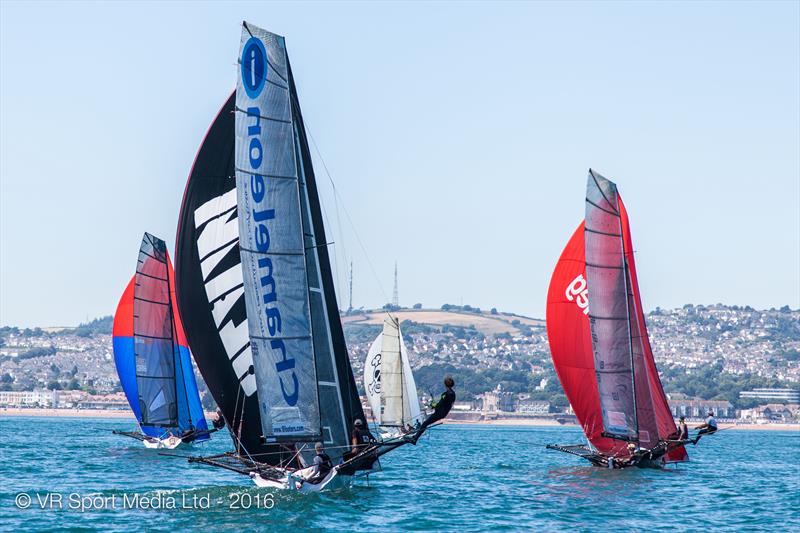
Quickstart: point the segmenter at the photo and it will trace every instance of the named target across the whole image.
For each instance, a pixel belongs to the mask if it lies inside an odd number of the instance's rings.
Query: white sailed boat
[[[426,417],[421,407],[407,351],[397,318],[387,314],[383,324],[383,330],[371,345],[366,358],[364,368],[364,386],[375,421],[383,438],[396,438],[412,431]]]

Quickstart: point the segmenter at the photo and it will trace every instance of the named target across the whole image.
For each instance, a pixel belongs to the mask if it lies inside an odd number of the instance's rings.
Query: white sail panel
[[[370,347],[364,365],[364,386],[366,395],[372,411],[373,418],[379,426],[382,420],[381,411],[381,362],[382,356],[381,352],[383,335],[380,333],[373,342]]]
[[[403,368],[401,356],[399,325],[397,319],[387,315],[384,321],[383,327],[381,349],[381,397],[383,409],[381,419],[381,424],[387,426],[403,426],[407,415],[404,403],[405,392],[403,382]]]
[[[266,439],[294,441],[319,438],[321,434],[320,413],[310,309],[303,228],[301,219],[299,187],[284,38],[245,24],[242,34],[236,96],[236,137],[235,160],[240,249],[249,332],[263,434]]]
[[[401,356],[403,368],[403,375],[405,395],[404,396],[405,405],[404,409],[407,416],[405,423],[413,426],[418,422],[422,422],[426,416],[422,411],[417,390],[406,347],[403,339],[402,332],[400,332],[400,338]]]

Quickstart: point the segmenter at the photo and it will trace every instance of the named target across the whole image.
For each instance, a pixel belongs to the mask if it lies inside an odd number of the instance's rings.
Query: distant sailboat
[[[552,358],[561,384],[590,445],[551,445],[547,447],[583,457],[598,466],[659,466],[667,462],[687,461],[689,457],[681,442],[675,440],[677,431],[656,367],[648,336],[640,297],[627,212],[615,184],[590,169],[587,184],[585,219],[571,237],[557,264],[551,280],[547,301],[547,329]]]
[[[136,272],[123,293],[114,318],[113,333],[114,360],[123,390],[139,425],[139,432],[114,431],[115,433],[135,438],[142,441],[145,447],[173,449],[183,442],[203,441],[210,437],[200,401],[188,347],[174,302],[174,275],[165,242],[145,232],[140,249]]]
[[[223,413],[235,445],[235,452],[189,460],[246,474],[259,486],[314,492],[348,485],[357,473],[371,471],[379,456],[404,443],[374,444],[352,456],[350,434],[356,420],[365,423],[339,317],[320,204],[305,129],[283,37],[243,23],[237,89],[220,112],[202,144],[187,184],[178,229],[178,302],[197,364]],[[334,467],[321,479],[311,479],[314,443],[322,441]]]
[[[384,438],[398,437],[409,432],[424,419],[425,415],[421,408],[413,375],[398,319],[388,314],[384,321],[382,330],[370,347],[364,364],[364,381],[365,391],[375,420]]]

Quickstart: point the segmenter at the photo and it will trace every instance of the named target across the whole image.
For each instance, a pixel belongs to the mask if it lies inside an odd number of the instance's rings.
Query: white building
[[[751,391],[741,391],[739,397],[743,399],[746,398],[783,401],[789,403],[800,403],[800,392],[790,389],[780,389],[758,388]]]
[[[58,391],[54,390],[35,390],[31,391],[0,391],[0,406],[13,407],[58,407],[59,395]]]

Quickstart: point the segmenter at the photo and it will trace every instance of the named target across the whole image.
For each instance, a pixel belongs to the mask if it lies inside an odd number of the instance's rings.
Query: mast
[[[395,260],[394,271],[394,280],[393,293],[392,304],[395,308],[399,308],[398,280],[398,274],[397,263]]]
[[[167,295],[168,307],[167,318],[170,323],[170,330],[172,354],[172,359],[174,379],[174,389],[176,401],[176,409],[179,414],[179,409],[178,374],[178,352],[175,340],[176,334],[172,311],[173,307],[170,286],[170,282],[169,269],[167,268],[165,272],[167,285]],[[191,425],[191,415],[189,412],[188,417],[189,422]],[[165,258],[166,256],[166,244],[165,246]]]
[[[631,330],[630,310],[629,301],[629,295],[631,294],[630,285],[630,281],[626,259],[623,252],[622,262],[625,279],[625,290],[626,296],[625,300],[627,317],[628,317],[627,324],[629,343],[630,359],[631,381],[633,392],[632,396],[633,406],[633,415],[636,432],[635,441],[638,443],[640,439],[639,434],[639,426],[637,404],[636,377],[634,355],[634,342]],[[620,239],[622,234],[621,220],[620,222]]]

